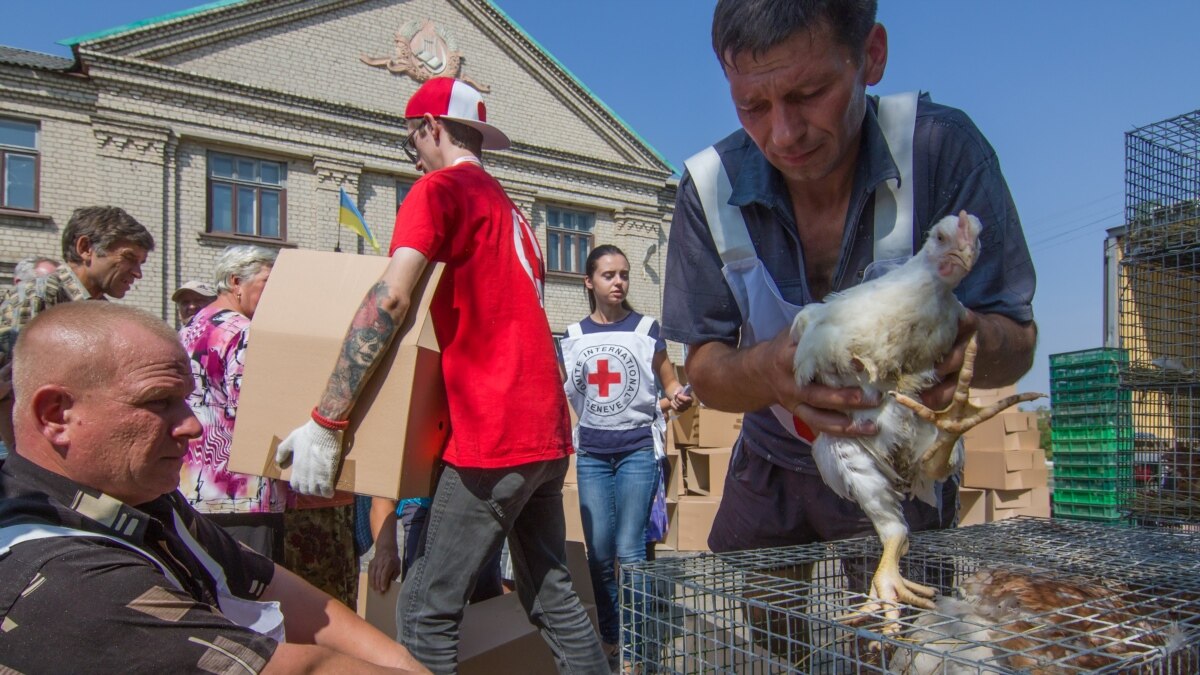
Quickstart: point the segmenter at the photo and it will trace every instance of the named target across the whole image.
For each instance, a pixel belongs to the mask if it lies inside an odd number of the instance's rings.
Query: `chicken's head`
[[[979,219],[961,210],[957,217],[949,216],[942,219],[930,230],[922,252],[928,262],[936,271],[938,277],[952,287],[956,286],[971,270],[979,254],[979,237],[982,227]]]

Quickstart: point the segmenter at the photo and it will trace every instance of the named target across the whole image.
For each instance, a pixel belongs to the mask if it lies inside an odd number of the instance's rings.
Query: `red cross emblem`
[[[597,360],[597,370],[593,373],[588,373],[587,378],[587,383],[597,385],[600,398],[606,398],[609,396],[609,389],[610,385],[616,385],[621,383],[621,375],[620,371],[609,371],[609,363],[608,359]]]

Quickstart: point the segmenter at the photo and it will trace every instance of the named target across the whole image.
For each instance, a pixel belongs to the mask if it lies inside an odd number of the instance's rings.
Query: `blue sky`
[[[1105,0],[880,0],[879,18],[889,31],[890,54],[886,74],[875,93],[923,89],[937,101],[965,109],[995,147],[1022,218],[1039,280],[1034,310],[1042,333],[1034,369],[1021,381],[1022,388],[1048,392],[1048,354],[1102,345],[1102,254],[1105,229],[1122,224],[1124,201],[1124,133],[1136,128],[1200,108],[1200,74],[1194,47],[1200,4],[1191,0],[1158,0],[1142,3]],[[674,165],[735,128],[737,124],[722,75],[708,45],[713,0],[494,0],[505,11]],[[196,0],[53,0],[36,2],[11,0],[0,25],[0,44],[68,56],[55,41],[199,5]]]

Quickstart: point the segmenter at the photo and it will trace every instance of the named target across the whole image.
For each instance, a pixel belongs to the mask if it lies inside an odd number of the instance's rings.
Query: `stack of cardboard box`
[[[1045,452],[1040,447],[1040,439],[1035,413],[1010,409],[968,431],[964,438],[966,454],[960,498],[959,525],[981,524],[1019,515],[1050,517],[1050,497]],[[977,405],[986,406],[1016,392],[1015,386],[990,390],[971,390],[971,401]]]
[[[696,406],[672,418],[668,426],[667,453],[671,468],[671,474],[667,483],[668,511],[670,526],[667,536],[661,547],[681,551],[707,551],[707,537],[720,502],[733,447],[741,430],[742,415]]]

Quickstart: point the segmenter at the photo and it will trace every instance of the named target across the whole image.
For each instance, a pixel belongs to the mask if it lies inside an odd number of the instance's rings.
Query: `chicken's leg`
[[[918,400],[896,392],[888,392],[896,401],[911,410],[922,419],[936,426],[938,430],[936,438],[920,459],[923,473],[930,478],[941,481],[949,475],[951,468],[950,461],[954,447],[963,433],[1008,408],[1019,403],[1042,398],[1045,394],[1035,393],[1014,394],[982,409],[969,401],[969,388],[974,375],[974,366],[978,349],[976,335],[972,335],[967,343],[952,402],[948,407],[940,411],[933,411]]]
[[[870,593],[873,601],[841,620],[851,625],[861,622],[882,612],[884,621],[880,631],[886,635],[899,631],[900,608],[899,602],[929,610],[935,609],[932,599],[936,593],[935,589],[908,580],[901,574],[899,562],[908,549],[908,539],[906,534],[895,534],[882,538],[883,550],[871,582]]]

